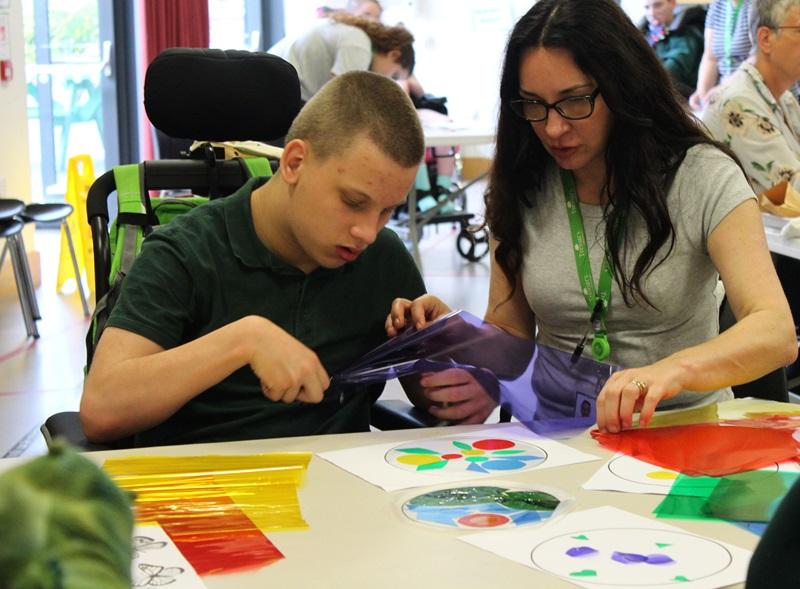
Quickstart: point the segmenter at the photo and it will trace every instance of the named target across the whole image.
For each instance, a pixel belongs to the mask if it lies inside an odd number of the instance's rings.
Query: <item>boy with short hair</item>
[[[149,237],[127,278],[98,346],[84,387],[80,417],[89,440],[106,441],[136,434],[136,445],[157,445],[368,430],[369,409],[381,389],[347,388],[331,390],[330,377],[385,340],[384,320],[394,297],[414,298],[425,292],[421,276],[400,239],[384,227],[396,206],[404,203],[425,148],[421,128],[411,101],[392,80],[367,72],[351,72],[335,78],[304,107],[289,131],[278,171],[272,179],[254,178],[231,196],[208,203],[178,218]]]

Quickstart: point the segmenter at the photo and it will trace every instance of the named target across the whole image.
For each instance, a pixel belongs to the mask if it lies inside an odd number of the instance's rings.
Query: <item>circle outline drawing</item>
[[[529,555],[530,561],[538,570],[574,582],[575,577],[552,571],[536,561],[535,554],[541,547],[547,544],[558,541],[566,537],[571,537],[581,534],[586,535],[601,532],[609,532],[632,531],[652,533],[668,534],[687,537],[713,545],[722,550],[727,559],[726,563],[718,570],[690,579],[693,582],[708,578],[721,573],[730,568],[733,562],[733,556],[728,548],[713,539],[677,530],[663,530],[647,528],[624,527],[626,528],[607,528],[579,529],[546,539],[532,548]],[[673,585],[683,585],[685,581],[675,580],[660,581],[651,584],[639,582],[621,583],[619,581],[609,582],[594,581],[582,578],[580,582],[593,585],[611,587],[624,587],[628,586],[639,587]]]

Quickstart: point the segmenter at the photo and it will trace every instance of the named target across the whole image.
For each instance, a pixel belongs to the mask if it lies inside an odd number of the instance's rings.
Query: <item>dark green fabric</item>
[[[695,88],[697,83],[697,77],[700,59],[703,51],[704,41],[702,33],[694,27],[689,27],[679,32],[671,32],[663,39],[655,44],[654,48],[660,60],[677,81],[691,88]]]
[[[641,21],[639,27],[650,45],[655,51],[665,68],[670,74],[677,88],[682,95],[688,98],[695,90],[700,62],[704,48],[704,34],[705,10],[697,5],[675,9],[673,20],[663,37],[656,40],[651,36],[648,22],[646,18]]]
[[[121,295],[107,325],[135,332],[167,349],[195,339],[247,315],[263,315],[316,352],[329,375],[333,375],[385,340],[384,322],[394,297],[414,298],[425,292],[417,267],[399,238],[389,230],[383,230],[376,241],[354,262],[334,270],[321,268],[307,275],[283,262],[262,245],[255,232],[250,209],[250,193],[266,179],[254,178],[233,195],[203,205],[150,235],[123,286]],[[197,397],[162,424],[137,436],[137,445],[157,445],[361,431],[368,430],[369,410],[382,387],[329,390],[321,405],[272,403],[262,395],[258,381],[248,366]]]
[[[3,540],[0,544],[0,587],[18,589],[129,589],[131,585],[132,536],[133,520],[130,496],[118,488],[98,466],[75,451],[57,444],[47,456],[40,457],[0,475],[0,529]]]

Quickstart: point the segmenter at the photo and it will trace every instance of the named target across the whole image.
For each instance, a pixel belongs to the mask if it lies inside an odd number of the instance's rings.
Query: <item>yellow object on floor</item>
[[[90,228],[87,217],[86,204],[89,189],[94,181],[95,177],[92,159],[89,155],[84,154],[71,157],[68,162],[67,173],[67,187],[64,200],[74,208],[73,212],[67,219],[73,241],[80,274],[85,274],[90,291],[94,293],[94,272],[93,247]],[[59,262],[56,286],[60,293],[67,282],[75,279],[73,267],[65,231],[62,225]]]

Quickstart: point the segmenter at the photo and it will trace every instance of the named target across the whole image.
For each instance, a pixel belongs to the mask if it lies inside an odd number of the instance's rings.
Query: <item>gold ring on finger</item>
[[[640,395],[646,395],[648,390],[648,386],[647,382],[635,376],[630,382],[636,386],[638,390]]]

